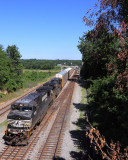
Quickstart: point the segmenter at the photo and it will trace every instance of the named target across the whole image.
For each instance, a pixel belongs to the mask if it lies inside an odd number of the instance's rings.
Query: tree
[[[83,36],[80,40],[78,47],[78,48],[82,54],[82,59],[84,63],[81,74],[85,77],[87,78],[91,77],[94,79],[97,77],[102,77],[107,75],[107,66],[110,60],[113,55],[113,53],[117,51],[118,41],[118,40],[114,38],[114,37],[111,33],[110,34],[106,28],[103,27],[99,29],[101,30],[92,30],[85,34]]]
[[[115,38],[119,40],[118,50],[117,52],[113,52],[113,56],[111,59],[109,65],[108,63],[108,68],[109,74],[113,75],[114,74],[117,76],[116,81],[116,85],[117,89],[127,96],[128,96],[128,51],[128,6],[128,2],[127,4],[126,0],[102,0],[99,2],[99,6],[100,10],[95,11],[95,8],[91,13],[91,8],[88,12],[89,16],[84,16],[83,19],[86,23],[86,25],[92,25],[94,26],[95,34],[93,35],[94,37],[96,33],[97,35],[97,30],[101,29],[102,26],[105,26],[108,31],[108,32],[112,33]],[[97,4],[94,6],[98,6],[98,2]]]
[[[6,87],[5,87],[7,82],[9,79],[9,60],[6,55],[5,51],[4,51],[2,46],[0,44],[0,90],[4,90]]]
[[[20,59],[21,57],[20,52],[19,52],[17,47],[15,46],[17,45],[11,45],[13,46],[8,46],[6,50],[7,56],[9,58],[10,74],[10,79],[12,80],[8,81],[7,86],[8,90],[11,91],[15,90],[22,87],[23,86],[22,75],[22,65]]]

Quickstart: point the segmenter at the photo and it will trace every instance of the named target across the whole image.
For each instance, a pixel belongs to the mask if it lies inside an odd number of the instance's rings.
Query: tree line
[[[97,2],[94,9],[90,9],[87,13],[83,18],[83,21],[87,24],[85,25],[93,26],[93,29],[83,34],[79,41],[78,48],[81,51],[83,64],[81,71],[81,76],[86,79],[86,83],[90,85],[89,92],[89,105],[87,108],[91,115],[93,126],[98,127],[100,131],[106,138],[110,142],[112,138],[115,141],[120,141],[121,144],[125,146],[128,145],[128,124],[127,126],[128,118],[128,57],[128,4],[126,0],[111,0],[113,1],[105,0],[107,1],[102,0]]]
[[[58,60],[60,59],[56,60],[49,60],[33,59],[21,59],[21,62],[25,70],[26,69],[37,69],[48,70],[53,69],[59,64],[70,66],[73,66],[71,65],[75,66],[78,65],[76,66],[81,66],[81,62],[83,61],[79,60]]]

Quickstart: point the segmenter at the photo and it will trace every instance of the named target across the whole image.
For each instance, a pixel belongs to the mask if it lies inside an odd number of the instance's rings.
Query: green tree
[[[84,34],[80,40],[78,47],[78,48],[82,54],[82,60],[84,63],[83,67],[82,65],[81,76],[88,78],[96,79],[98,77],[102,77],[107,75],[107,66],[111,58],[118,48],[118,40],[116,40],[112,34],[108,32],[108,30],[104,27],[103,27],[99,29],[101,30],[95,30],[89,31],[89,32]]]
[[[97,124],[102,134],[106,136],[109,141],[112,139],[116,141],[120,141],[122,145],[127,145],[128,139],[128,128],[127,124],[128,118],[127,119],[128,109],[128,49],[128,7],[128,3],[124,0],[103,0],[99,1],[100,5],[97,11],[92,10],[88,11],[89,16],[84,16],[83,20],[85,21],[87,25],[93,25],[94,29],[83,35],[83,36],[80,40],[78,47],[82,54],[84,64],[82,68],[81,73],[84,78],[93,78],[91,85],[90,102],[91,107],[89,108],[95,123],[93,124]]]
[[[5,87],[7,82],[8,82],[9,78],[9,60],[6,55],[5,51],[4,51],[2,46],[0,44],[0,90],[3,90],[7,88]]]
[[[12,91],[22,87],[23,86],[22,73],[22,65],[20,60],[21,56],[20,52],[19,52],[17,47],[15,46],[17,45],[11,45],[13,46],[8,46],[6,50],[7,56],[9,59],[10,75],[10,79],[7,84],[8,91]]]

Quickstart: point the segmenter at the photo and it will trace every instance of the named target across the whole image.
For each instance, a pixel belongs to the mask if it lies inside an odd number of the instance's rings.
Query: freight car
[[[53,100],[51,88],[49,87],[45,87],[45,89],[40,92],[35,91],[37,92],[32,93],[25,97],[17,101],[11,105],[11,110],[7,117],[7,121],[8,123],[4,138],[6,143],[9,144],[18,144],[16,145],[27,143],[27,136],[29,136],[30,135],[32,130],[34,129],[36,125],[40,123],[47,111]]]

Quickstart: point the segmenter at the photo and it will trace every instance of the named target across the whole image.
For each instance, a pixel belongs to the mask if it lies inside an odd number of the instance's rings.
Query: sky
[[[77,60],[81,60],[82,56],[77,47],[79,39],[85,31],[86,33],[90,28],[86,26],[82,19],[83,17],[89,9],[94,7],[94,5],[97,0],[0,0],[0,43],[6,51],[7,45],[16,45],[19,49],[20,54],[22,55],[22,59],[34,59],[32,58],[41,59],[62,59]]]

